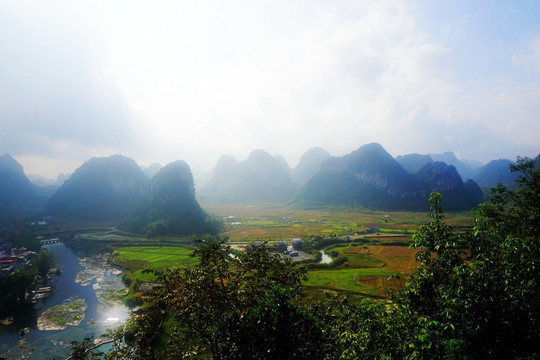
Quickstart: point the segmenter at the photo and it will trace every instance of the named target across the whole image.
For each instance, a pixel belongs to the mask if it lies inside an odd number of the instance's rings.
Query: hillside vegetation
[[[212,219],[200,206],[195,198],[194,181],[189,167],[184,161],[178,161],[169,164],[161,169],[151,180],[151,197],[140,206],[124,225],[132,232],[144,233],[148,236],[184,235],[205,233],[216,234],[220,228],[220,223]]]

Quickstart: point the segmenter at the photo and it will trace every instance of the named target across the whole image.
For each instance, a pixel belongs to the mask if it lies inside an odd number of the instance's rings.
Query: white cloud
[[[10,80],[0,87],[0,120],[10,136],[0,137],[0,150],[35,157],[61,157],[82,162],[93,155],[121,152],[147,164],[157,161],[163,163],[179,159],[208,168],[225,152],[243,160],[253,148],[262,148],[274,154],[283,154],[292,166],[309,147],[320,146],[339,156],[371,141],[379,142],[392,153],[459,151],[468,157],[486,160],[493,157],[539,150],[533,135],[538,130],[538,79],[523,81],[513,74],[492,74],[481,79],[464,79],[457,75],[456,61],[469,61],[468,54],[459,52],[437,37],[439,33],[455,42],[469,35],[459,27],[466,14],[441,23],[439,32],[429,33],[418,19],[422,2],[394,1],[358,1],[342,2],[282,1],[260,2],[229,1],[187,2],[163,1],[158,3],[117,1],[53,2],[57,6],[41,14],[42,3],[33,1],[30,8],[8,5],[0,30],[0,44],[7,44],[8,56],[0,57],[0,80]],[[535,38],[511,59],[516,67],[540,74],[540,38]],[[29,29],[16,21],[33,23]]]

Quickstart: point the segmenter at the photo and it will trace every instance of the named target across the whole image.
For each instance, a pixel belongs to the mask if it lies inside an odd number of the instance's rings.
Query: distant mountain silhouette
[[[350,154],[340,157],[331,157],[322,164],[320,172],[307,182],[292,202],[302,206],[315,206],[325,204],[348,204],[390,210],[425,210],[428,206],[427,199],[430,192],[441,190],[444,200],[444,208],[450,210],[464,210],[473,207],[461,197],[472,197],[481,199],[481,191],[474,182],[468,182],[464,184],[455,168],[440,164],[436,165],[429,163],[424,166],[418,176],[410,174],[389,154],[379,144],[374,143],[363,146]]]
[[[12,223],[18,216],[31,214],[40,211],[45,202],[45,197],[40,195],[36,190],[36,188],[28,179],[25,175],[22,166],[13,158],[8,154],[0,156],[0,230],[13,230]]]
[[[38,186],[34,184],[35,189],[37,194],[45,199],[47,199],[51,198],[53,194],[57,191],[59,187],[55,185],[52,185]]]
[[[461,159],[461,160],[470,170],[475,171],[485,165],[481,162],[476,160],[465,159]]]
[[[150,236],[175,235],[186,235],[198,233],[217,233],[218,228],[208,220],[208,216],[195,199],[195,194],[193,177],[189,167],[184,161],[177,161],[164,166],[151,180],[151,198],[141,205],[130,218],[126,225],[131,231],[144,232]]]
[[[347,204],[384,209],[401,209],[408,208],[415,209],[423,207],[424,200],[427,196],[421,180],[405,171],[393,157],[385,151],[381,145],[373,143],[362,146],[350,154],[340,157],[331,157],[324,161],[318,174],[311,178],[295,197],[293,203],[302,204],[308,206],[322,204]]]
[[[152,177],[163,167],[158,163],[153,163],[147,167],[145,166],[141,166],[141,169],[146,176],[150,179],[152,179]]]
[[[28,174],[27,177],[32,184],[41,187],[48,186],[52,186],[56,183],[54,179],[46,178],[36,174]]]
[[[484,191],[487,192],[499,183],[509,188],[513,188],[515,185],[515,181],[520,174],[510,171],[510,166],[511,164],[515,165],[515,162],[507,159],[500,159],[498,160],[494,160],[482,167],[478,169],[473,178]]]
[[[424,155],[415,153],[411,154],[403,155],[396,156],[396,160],[405,170],[411,174],[415,174],[417,172],[425,165],[429,163],[434,163],[433,159],[428,155]]]
[[[461,176],[461,178],[465,180],[473,178],[475,171],[468,166],[463,162],[458,159],[453,152],[449,151],[439,154],[428,154],[434,161],[438,161],[443,162],[449,165],[453,165]]]
[[[310,149],[305,153],[302,156],[298,164],[292,171],[292,177],[294,181],[301,185],[305,184],[308,180],[318,173],[324,160],[328,159],[331,155],[327,151],[319,147],[315,147]]]
[[[51,215],[68,220],[89,220],[93,221],[114,220],[120,220],[132,213],[134,208],[149,196],[149,180],[144,174],[134,160],[121,155],[115,155],[110,157],[100,158],[93,158],[81,165],[72,175],[53,195],[46,205],[43,211],[43,215]]]
[[[23,168],[15,159],[8,154],[4,154],[3,156],[0,156],[0,205],[9,205],[19,208],[29,206],[37,201],[37,194],[35,188],[28,179],[24,173]]]
[[[201,201],[228,202],[237,202],[241,203],[254,202],[287,202],[297,189],[289,174],[290,170],[282,158],[274,157],[262,150],[253,150],[246,160],[239,162],[231,156],[222,156],[217,163],[211,180],[199,191],[198,196]]]
[[[37,194],[42,197],[46,199],[50,198],[64,182],[66,180],[69,178],[70,174],[64,174],[62,173],[58,175],[56,180],[48,178],[45,178],[39,175],[33,174],[27,176],[30,181],[34,186]]]
[[[284,169],[288,169],[290,173],[290,167],[288,163],[284,157],[278,154],[273,156],[275,160],[277,160],[281,165]]]
[[[433,163],[429,163],[425,165],[415,174],[421,179],[425,181],[430,192],[438,192],[443,194],[443,207],[447,210],[464,210],[471,209],[482,201],[483,194],[481,189],[473,180],[468,180],[464,183],[461,178],[456,169],[453,165],[448,165],[443,162],[438,161]]]
[[[0,170],[10,170],[19,173],[23,173],[24,175],[24,171],[22,165],[17,162],[11,155],[7,153],[1,156],[0,157]]]
[[[202,168],[199,166],[195,166],[191,168],[196,190],[200,189],[206,185],[211,180],[213,173],[213,169],[211,170],[206,170]]]

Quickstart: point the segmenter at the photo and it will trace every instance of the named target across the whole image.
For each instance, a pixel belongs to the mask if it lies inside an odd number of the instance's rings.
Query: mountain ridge
[[[108,157],[92,158],[81,165],[52,196],[43,210],[43,214],[73,220],[118,220],[128,216],[135,206],[149,195],[149,180],[133,159],[120,155],[114,155]]]
[[[427,208],[427,197],[431,191],[441,190],[450,198],[444,202],[449,210],[464,210],[470,204],[461,198],[469,195],[469,198],[481,200],[481,193],[473,181],[465,185],[454,166],[449,166],[443,163],[428,164],[424,165],[423,170],[417,175],[409,174],[380,144],[373,143],[362,146],[351,153],[340,157],[331,157],[321,164],[321,171],[307,182],[291,203],[307,206],[320,203],[331,203],[352,204],[367,207],[372,207],[384,210],[418,210]]]
[[[246,160],[239,162],[232,156],[224,155],[219,159],[214,169],[212,179],[199,191],[198,196],[201,201],[229,202],[279,202],[286,203],[294,194],[297,188],[290,176],[290,168],[283,162],[282,158],[273,156],[263,150],[257,149],[252,151]]]

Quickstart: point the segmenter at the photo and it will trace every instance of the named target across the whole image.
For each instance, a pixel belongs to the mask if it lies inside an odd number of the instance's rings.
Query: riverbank
[[[39,300],[31,310],[14,319],[12,324],[0,327],[0,355],[10,359],[48,360],[52,358],[61,359],[69,356],[71,340],[81,341],[85,338],[94,336],[106,342],[109,338],[99,338],[108,330],[120,325],[129,317],[129,309],[123,305],[119,295],[126,291],[121,279],[121,271],[107,263],[109,254],[87,256],[80,258],[65,243],[46,245],[58,258],[58,266],[62,271],[60,276],[55,277],[51,285],[52,290],[50,296]],[[29,330],[21,332],[21,328]],[[78,255],[87,255],[80,252]]]

